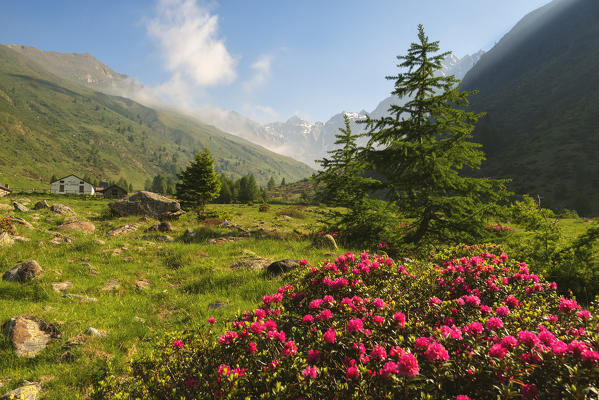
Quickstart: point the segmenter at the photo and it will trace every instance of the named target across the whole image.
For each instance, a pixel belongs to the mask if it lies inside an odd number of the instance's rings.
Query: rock
[[[171,236],[167,235],[145,235],[140,237],[141,240],[155,241],[160,242],[173,242],[174,240]]]
[[[99,239],[95,239],[94,238],[93,243],[101,246],[103,246],[107,243],[104,241]]]
[[[14,240],[10,235],[8,232],[3,232],[1,233],[0,234],[0,247],[6,247],[11,246],[14,244]]]
[[[151,284],[151,283],[148,279],[142,278],[140,279],[138,279],[135,283],[136,288],[140,290],[145,290],[150,288]]]
[[[106,283],[102,288],[103,291],[110,291],[119,289],[121,287],[120,282],[120,280],[116,279],[117,280],[112,280]]]
[[[73,287],[73,286],[72,282],[68,281],[62,281],[64,282],[54,283],[51,285],[54,291],[57,292],[63,292]]]
[[[273,263],[273,259],[267,258],[263,258],[255,256],[248,256],[250,257],[245,257],[234,263],[229,266],[229,268],[234,269],[244,269],[259,270],[264,268],[268,266]]]
[[[37,400],[41,389],[41,383],[25,381],[21,386],[14,390],[3,395],[0,400]]]
[[[7,204],[0,203],[0,210],[12,210],[15,208]]]
[[[229,304],[225,302],[214,302],[216,303],[212,303],[208,304],[208,309],[213,310],[215,310],[228,306]]]
[[[335,240],[333,236],[329,234],[326,235],[322,236],[321,236],[315,239],[313,245],[316,247],[331,249],[337,249],[337,245]]]
[[[60,231],[69,230],[73,230],[80,231],[86,233],[93,233],[95,230],[95,225],[89,222],[83,221],[75,221],[71,222],[65,223],[56,228]]]
[[[241,237],[228,236],[224,237],[209,239],[207,241],[208,244],[215,244],[219,245],[224,244],[230,242],[239,241],[245,239],[242,237]]]
[[[282,260],[276,261],[267,266],[267,271],[268,273],[276,275],[287,272],[300,266],[298,260],[290,259],[286,259]]]
[[[106,236],[118,236],[134,232],[138,229],[136,225],[134,224],[126,224],[112,229],[106,233]]]
[[[21,225],[30,230],[34,230],[34,226],[30,223],[22,218],[14,216],[11,216],[10,218],[12,223],[15,223]]]
[[[21,242],[28,242],[32,240],[29,238],[17,235],[16,235],[12,237],[13,240]]]
[[[46,209],[50,208],[49,204],[44,200],[41,200],[36,203],[33,208],[35,210]]]
[[[191,229],[187,229],[184,233],[182,238],[185,243],[190,243],[194,241],[196,237],[196,233],[192,230]]]
[[[16,201],[13,201],[13,206],[15,210],[15,211],[26,212],[30,210],[22,204]]]
[[[13,267],[12,269],[4,273],[2,279],[6,281],[15,282],[23,282],[28,281],[37,277],[41,275],[43,271],[39,264],[35,260],[31,260]]]
[[[124,199],[109,204],[111,211],[116,215],[122,217],[132,215],[145,215],[160,220],[167,220],[176,219],[184,213],[178,202],[152,192],[145,191],[141,191],[133,195],[129,196]]]
[[[72,241],[72,239],[70,237],[61,235],[61,234],[56,233],[54,237],[50,242],[54,244],[71,243]]]
[[[146,228],[146,232],[159,232],[166,233],[171,232],[174,230],[172,225],[169,221],[164,221],[160,223],[152,226],[147,229]]]
[[[98,273],[98,272],[95,267],[88,263],[82,263],[83,266],[88,268],[88,273],[91,275],[97,275]]]
[[[283,219],[287,220],[291,220],[294,219],[290,216],[286,215],[281,215],[280,218]]]
[[[97,302],[97,299],[93,297],[83,296],[85,295],[71,294],[65,294],[60,297],[71,299],[80,300],[80,301],[85,303],[90,302]]]
[[[136,316],[132,319],[136,322],[139,322],[143,324],[144,322],[145,324],[146,320],[137,316]]]
[[[103,337],[107,336],[107,332],[103,330],[90,327],[84,332],[88,335],[94,337]]]
[[[60,214],[75,214],[74,210],[73,210],[69,207],[63,204],[55,204],[50,207],[50,209],[54,212]]]
[[[12,344],[15,354],[20,357],[33,358],[41,352],[56,333],[55,327],[38,319],[31,317],[19,316],[21,317],[12,318],[3,325],[3,330]]]

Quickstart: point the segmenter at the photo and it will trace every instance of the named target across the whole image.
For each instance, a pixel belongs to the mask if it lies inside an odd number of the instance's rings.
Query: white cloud
[[[218,36],[218,16],[199,6],[195,0],[159,0],[156,9],[156,17],[147,22],[146,27],[149,35],[157,40],[167,67],[173,74],[172,80],[163,86],[181,90],[186,81],[200,87],[204,87],[230,83],[236,79],[236,61],[227,50],[224,40]]]
[[[257,61],[256,61],[250,66],[254,72],[254,74],[252,78],[244,83],[243,85],[246,90],[250,91],[263,84],[269,76],[271,71],[271,67],[273,58],[272,55],[265,54],[260,56]]]

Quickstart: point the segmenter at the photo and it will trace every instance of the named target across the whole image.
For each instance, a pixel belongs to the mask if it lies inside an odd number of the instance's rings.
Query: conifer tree
[[[176,198],[180,200],[182,208],[190,210],[196,210],[200,214],[203,210],[204,206],[218,195],[220,188],[220,181],[214,170],[214,162],[208,150],[204,148],[204,151],[196,153],[194,159],[188,167],[178,175],[179,181],[176,185]]]
[[[331,157],[316,161],[321,165],[321,170],[313,178],[317,184],[316,190],[319,201],[329,205],[341,206],[355,209],[365,197],[376,181],[362,176],[367,166],[366,162],[359,157],[359,149],[355,140],[360,136],[352,134],[348,116],[344,114],[345,129],[339,128],[340,133],[335,135],[337,149],[328,152]]]
[[[276,187],[276,183],[275,182],[274,177],[271,176],[267,184],[267,188],[268,190],[272,190]]]
[[[390,115],[377,119],[368,118],[366,122],[370,139],[365,154],[386,187],[389,195],[413,222],[405,240],[412,243],[419,243],[423,241],[472,240],[481,236],[487,219],[498,201],[507,195],[505,181],[468,177],[461,174],[464,169],[477,170],[485,157],[480,145],[471,141],[471,133],[478,119],[481,115],[463,110],[468,104],[468,98],[473,92],[459,91],[458,82],[453,76],[441,76],[434,73],[442,68],[441,62],[449,53],[434,54],[439,51],[438,42],[430,42],[419,24],[418,31],[418,42],[412,43],[406,55],[396,57],[402,62],[397,66],[408,70],[386,78],[395,82],[394,96],[411,98],[405,105],[392,105],[389,110]]]

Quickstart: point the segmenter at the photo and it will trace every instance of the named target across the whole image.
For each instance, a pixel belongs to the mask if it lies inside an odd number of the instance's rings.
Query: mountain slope
[[[234,177],[254,173],[258,182],[264,184],[272,176],[293,181],[310,175],[313,171],[306,165],[267,150],[237,137],[202,124],[189,117],[169,111],[157,111],[125,98],[106,95],[52,74],[39,64],[6,46],[0,46],[0,177],[0,181],[22,187],[44,187],[51,175],[64,175],[72,173],[107,179],[121,176],[133,183],[134,187],[141,188],[145,180],[155,174],[173,175],[178,168],[184,168],[194,152],[204,146],[210,149],[215,159],[215,169]]]
[[[519,193],[529,193],[542,196],[544,205],[557,208],[573,208],[585,215],[599,215],[599,77],[599,3],[595,0],[561,0],[552,2],[526,16],[469,71],[461,86],[469,90],[476,89],[481,92],[471,98],[471,110],[488,112],[480,121],[474,133],[475,140],[482,143],[488,159],[483,165],[482,175],[513,178],[512,189]]]

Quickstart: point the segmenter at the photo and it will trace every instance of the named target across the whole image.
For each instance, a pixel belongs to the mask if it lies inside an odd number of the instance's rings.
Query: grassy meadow
[[[60,336],[34,359],[16,357],[5,335],[0,336],[0,395],[13,388],[23,380],[42,382],[44,400],[85,398],[87,389],[105,362],[121,367],[134,356],[150,349],[165,332],[207,328],[207,317],[217,317],[217,330],[240,310],[253,310],[265,294],[275,292],[284,278],[267,276],[262,270],[246,269],[232,264],[259,258],[276,260],[305,258],[313,265],[333,257],[332,250],[313,247],[309,234],[323,229],[318,220],[327,209],[315,206],[271,205],[267,211],[259,211],[259,205],[209,205],[212,217],[201,223],[190,213],[173,222],[172,243],[143,240],[140,236],[158,233],[143,231],[159,222],[145,217],[112,218],[108,212],[108,200],[52,196],[16,194],[0,199],[0,217],[20,217],[32,224],[33,230],[15,223],[17,234],[29,240],[16,242],[11,247],[0,247],[0,274],[27,260],[37,260],[44,271],[40,277],[26,283],[0,282],[0,323],[21,315],[33,316],[57,325]],[[71,238],[70,242],[52,243],[59,225],[69,220],[90,221],[97,227],[94,233],[61,231],[59,236]],[[575,237],[588,228],[593,221],[572,218],[560,220],[559,225],[569,238]],[[32,210],[33,205],[44,198],[51,204],[62,203],[72,208],[76,214],[65,216],[47,209]],[[137,224],[137,231],[120,236],[106,236],[108,230],[126,224]],[[209,244],[208,239],[230,236],[241,237],[240,229],[252,232],[250,236],[220,244]],[[511,240],[527,240],[529,232],[517,228],[504,235]],[[11,210],[13,200],[21,201],[31,209],[27,213]],[[54,291],[52,284],[70,280],[72,287],[63,292]],[[92,337],[85,333],[91,327],[107,331],[106,337]],[[184,231],[193,229],[197,236],[191,244],[183,241]],[[64,297],[66,293],[98,299],[93,301]],[[338,248],[333,254],[363,250]],[[140,281],[149,282],[149,287],[138,287]],[[106,291],[109,282],[115,287]]]

